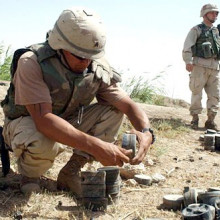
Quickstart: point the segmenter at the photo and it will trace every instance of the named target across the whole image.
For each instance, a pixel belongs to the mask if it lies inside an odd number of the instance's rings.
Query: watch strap
[[[148,132],[150,132],[152,136],[152,140],[151,144],[153,144],[154,143],[156,139],[153,131],[151,128],[144,128],[140,131],[143,133],[150,131]]]

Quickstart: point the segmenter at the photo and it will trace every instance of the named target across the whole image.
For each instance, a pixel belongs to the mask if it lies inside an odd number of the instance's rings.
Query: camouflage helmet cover
[[[209,12],[210,12],[214,11],[219,12],[218,7],[216,5],[212,4],[207,4],[203,6],[200,12],[200,17],[202,17],[208,13]]]
[[[96,59],[100,58],[104,55],[104,51],[106,40],[106,36],[103,23],[98,15],[90,10],[83,8],[76,8],[68,9],[63,11],[56,22],[53,28],[49,33],[48,42],[49,44],[54,50],[63,49],[72,53],[80,57],[90,59]]]

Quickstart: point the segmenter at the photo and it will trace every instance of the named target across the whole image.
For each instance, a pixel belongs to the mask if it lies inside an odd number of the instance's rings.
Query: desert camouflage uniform
[[[123,114],[109,105],[91,104],[101,84],[112,85],[120,81],[120,75],[111,68],[102,58],[91,62],[91,68],[82,74],[75,74],[66,68],[60,61],[57,56],[57,52],[51,49],[47,43],[36,45],[29,48],[36,53],[39,63],[41,67],[44,80],[50,91],[52,102],[52,112],[56,115],[66,120],[76,128],[84,132],[108,142],[115,142],[117,134],[123,118]],[[6,142],[13,150],[18,159],[18,164],[19,172],[25,176],[37,178],[42,175],[52,166],[56,156],[63,151],[63,146],[51,140],[39,132],[38,132],[32,119],[24,106],[15,105],[14,100],[14,86],[12,81],[6,97],[2,104],[5,116],[6,116],[3,134]],[[83,109],[83,121],[78,115]],[[86,157],[89,156],[83,152],[78,152]]]
[[[182,53],[185,64],[194,64],[193,70],[190,75],[189,87],[192,93],[190,111],[191,115],[195,115],[200,114],[202,110],[202,106],[201,102],[202,98],[202,91],[204,87],[207,97],[207,110],[208,114],[216,114],[218,110],[219,100],[219,61],[216,57],[206,58],[195,56],[193,58],[192,48],[197,42],[198,39],[202,32],[201,25],[197,25],[191,29],[186,38],[184,45],[183,51]],[[212,32],[215,39],[219,42],[219,37],[217,29],[213,26]]]

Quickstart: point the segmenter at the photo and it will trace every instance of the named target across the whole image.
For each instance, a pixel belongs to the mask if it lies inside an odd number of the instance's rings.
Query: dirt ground
[[[24,219],[70,219],[125,220],[146,219],[150,218],[159,219],[181,219],[181,211],[177,211],[167,210],[163,208],[163,196],[169,194],[182,194],[184,187],[188,186],[203,189],[220,186],[219,152],[204,151],[204,147],[199,139],[199,135],[204,134],[204,123],[206,119],[205,111],[200,117],[199,128],[197,131],[189,129],[190,117],[188,109],[178,106],[167,107],[142,104],[140,105],[146,112],[152,123],[156,121],[178,121],[188,129],[180,134],[176,134],[175,137],[158,134],[156,142],[150,150],[146,158],[143,162],[143,168],[140,172],[151,176],[156,173],[160,173],[167,179],[158,183],[154,183],[150,186],[137,185],[133,187],[127,180],[123,180],[123,184],[120,191],[120,199],[118,204],[113,204],[108,206],[106,211],[102,212],[91,212],[77,206],[73,197],[67,193],[56,191],[56,177],[59,171],[66,162],[71,154],[71,150],[67,148],[67,150],[57,158],[53,167],[45,175],[51,179],[44,179],[43,184],[50,185],[49,189],[37,194],[33,194],[28,197],[21,194],[18,187],[19,175],[16,171],[16,166],[12,154],[12,170],[8,178],[0,177],[0,219],[13,219],[16,212],[20,211]],[[4,96],[7,86],[2,82],[0,85],[0,100]],[[94,170],[102,165],[96,163],[87,167],[89,170]],[[3,125],[3,118],[2,109],[0,109],[0,125]],[[146,162],[150,160],[154,163],[150,165]],[[219,116],[216,121],[220,127]]]

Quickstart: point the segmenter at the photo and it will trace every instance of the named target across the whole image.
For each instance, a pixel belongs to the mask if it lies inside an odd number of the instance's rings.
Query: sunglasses
[[[75,57],[79,60],[81,61],[85,60],[89,60],[87,58],[83,58],[76,55],[72,53],[70,54]]]

